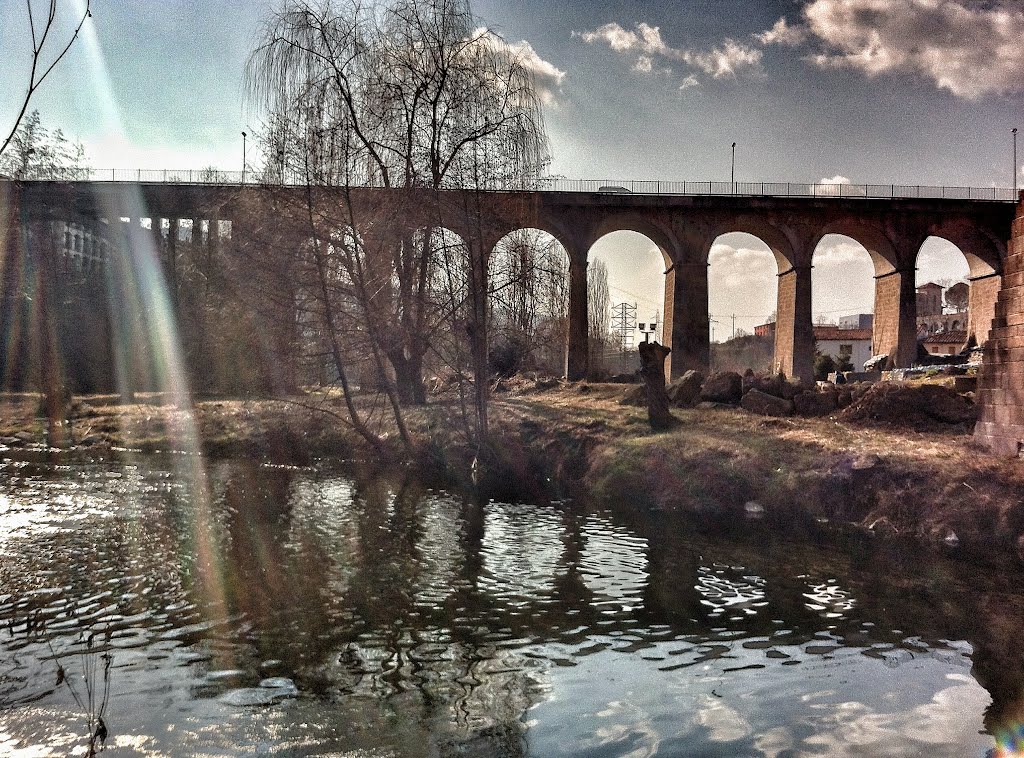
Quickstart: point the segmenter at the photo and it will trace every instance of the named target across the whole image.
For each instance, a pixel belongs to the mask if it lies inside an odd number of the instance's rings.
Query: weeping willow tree
[[[466,240],[462,256],[437,255],[432,231],[449,225],[471,230],[480,204],[467,198],[484,191],[530,188],[549,161],[540,103],[529,60],[480,23],[466,0],[284,1],[266,23],[247,67],[248,92],[267,115],[265,181],[303,185],[312,248],[324,257],[324,272],[341,267],[350,295],[343,307],[354,309],[370,351],[389,367],[377,380],[390,387],[401,404],[425,402],[424,361],[438,329],[457,329],[470,336],[477,378],[477,403],[486,427],[487,254],[474,240]],[[449,279],[437,272],[438,267],[459,265],[472,284],[457,308],[451,308],[451,293],[438,293],[436,283]],[[460,201],[443,200],[444,190],[465,189]],[[363,187],[385,188],[368,203]]]

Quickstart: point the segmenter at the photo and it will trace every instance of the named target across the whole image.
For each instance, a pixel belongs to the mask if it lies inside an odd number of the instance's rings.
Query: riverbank
[[[977,560],[1010,557],[1024,561],[1024,474],[1018,461],[995,458],[973,444],[969,427],[935,425],[923,430],[840,421],[836,418],[764,418],[733,407],[672,409],[680,423],[669,432],[651,432],[644,408],[620,404],[627,388],[620,385],[558,384],[547,388],[524,382],[495,395],[491,416],[494,444],[489,450],[474,449],[459,432],[456,403],[442,398],[408,413],[407,420],[417,446],[413,459],[404,463],[435,481],[475,488],[484,498],[509,499],[570,497],[625,507],[690,513],[704,521],[727,524],[757,519],[772,527],[797,533],[834,529],[923,544]],[[360,439],[344,424],[338,396],[312,394],[287,400],[205,400],[187,411],[166,404],[160,395],[140,395],[134,404],[120,404],[113,395],[75,399],[63,443],[79,456],[120,456],[132,451],[200,450],[214,457],[248,457],[302,465],[322,456],[378,464],[381,456],[368,454]],[[46,423],[35,416],[40,402],[35,395],[0,396],[0,442],[9,449],[41,447],[46,441]],[[403,460],[396,445],[392,460]]]

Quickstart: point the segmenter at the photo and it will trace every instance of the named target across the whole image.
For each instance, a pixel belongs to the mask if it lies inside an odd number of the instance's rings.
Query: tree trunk
[[[395,383],[400,403],[405,406],[426,404],[426,388],[422,373],[423,354],[414,353],[407,356],[404,352],[392,353],[388,356],[395,373]]]
[[[669,402],[665,385],[665,362],[672,349],[655,342],[651,343],[643,342],[638,347],[642,366],[641,374],[646,386],[649,420],[653,429],[660,430],[671,428],[676,422],[669,410]]]

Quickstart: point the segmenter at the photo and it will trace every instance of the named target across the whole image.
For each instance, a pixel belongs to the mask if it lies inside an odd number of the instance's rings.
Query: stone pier
[[[1019,456],[1024,452],[1024,194],[1022,192],[1007,251],[1001,288],[999,292],[988,341],[985,346],[984,359],[978,381],[978,401],[981,410],[974,434],[976,440],[998,455]]]

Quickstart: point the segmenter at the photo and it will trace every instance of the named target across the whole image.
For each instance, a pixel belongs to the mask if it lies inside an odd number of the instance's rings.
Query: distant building
[[[917,327],[919,340],[937,333],[966,331],[968,315],[966,307],[969,296],[969,285],[961,281],[945,290],[946,310],[942,307],[944,289],[936,283],[929,283],[917,288]],[[960,308],[952,311],[950,305],[956,303]]]
[[[873,329],[873,314],[854,314],[841,317],[838,320],[838,326],[842,329]]]
[[[917,287],[917,291],[916,301],[918,318],[941,315],[943,311],[942,306],[942,294],[943,290],[942,286],[932,282]]]
[[[816,349],[823,354],[828,354],[838,361],[844,357],[848,358],[856,370],[860,370],[865,362],[872,357],[872,329],[868,328],[848,329],[838,326],[824,325],[813,328]]]
[[[963,348],[967,340],[967,335],[966,331],[946,331],[929,335],[920,342],[928,352],[934,355],[954,355],[960,352]]]
[[[774,337],[776,328],[776,324],[774,321],[759,325],[754,327],[754,335],[760,337]]]
[[[54,222],[52,226],[52,232],[58,241],[63,256],[74,270],[81,272],[93,272],[104,266],[108,258],[109,250],[105,223],[91,221],[86,224],[76,223]]]

